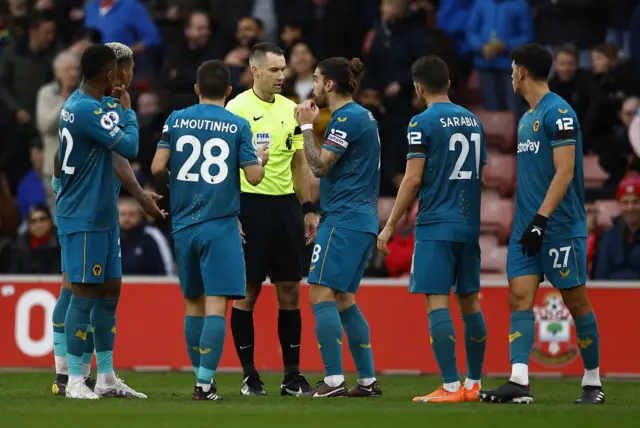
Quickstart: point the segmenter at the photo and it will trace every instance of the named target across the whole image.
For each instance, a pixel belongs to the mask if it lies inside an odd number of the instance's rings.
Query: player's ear
[[[451,82],[452,81],[448,80],[448,87],[450,90],[451,86]]]
[[[197,96],[200,97],[200,90],[198,84],[196,84],[198,83],[194,84],[194,91]]]
[[[325,82],[326,86],[326,92],[328,92],[332,91],[335,87],[335,83],[333,80],[329,80]]]
[[[229,86],[228,86],[225,96],[225,98],[229,98],[229,97],[231,94],[233,89],[231,85]]]

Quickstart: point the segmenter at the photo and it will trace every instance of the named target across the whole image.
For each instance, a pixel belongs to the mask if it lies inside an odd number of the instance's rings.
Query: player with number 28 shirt
[[[225,337],[227,300],[245,297],[245,266],[238,217],[240,210],[240,168],[244,170],[247,180],[254,185],[262,180],[267,159],[266,151],[262,150],[260,159],[252,142],[252,133],[246,120],[224,109],[224,101],[231,91],[229,69],[220,61],[207,61],[200,66],[197,73],[196,93],[200,100],[199,104],[172,113],[166,121],[152,166],[152,172],[162,181],[170,180],[171,201],[170,209],[180,284],[186,302],[185,335],[188,353],[198,380],[193,397],[197,401],[220,401],[213,378],[221,356]]]

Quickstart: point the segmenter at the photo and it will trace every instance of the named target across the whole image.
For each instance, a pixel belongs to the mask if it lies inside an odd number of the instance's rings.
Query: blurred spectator
[[[620,213],[620,217],[614,219],[612,228],[603,234],[598,250],[598,257],[595,275],[595,279],[604,280],[640,280],[640,177],[631,177],[622,181],[618,190],[617,197]]]
[[[470,14],[467,33],[467,41],[474,55],[474,65],[478,72],[483,95],[484,108],[490,111],[495,111],[507,109],[519,115],[522,110],[521,103],[516,96],[512,88],[511,75],[512,71],[509,56],[510,51],[514,48],[531,41],[533,37],[532,19],[529,7],[525,0],[477,0],[473,5]]]
[[[550,90],[556,93],[569,103],[575,111],[580,122],[583,123],[584,118],[589,106],[589,96],[593,91],[594,82],[591,76],[588,72],[578,68],[579,56],[578,50],[572,45],[565,45],[558,48],[555,52],[553,67],[555,71],[549,81],[549,86]]]
[[[381,22],[376,26],[375,34],[369,54],[365,59],[365,75],[362,83],[363,87],[374,88],[381,91],[390,126],[397,126],[404,131],[412,113],[412,99],[414,88],[411,73],[411,66],[415,60],[425,55],[435,53],[435,47],[433,41],[429,36],[420,15],[410,13],[408,0],[381,0]]]
[[[535,0],[535,6],[537,10],[536,17],[536,41],[549,46],[551,50],[558,46],[573,43],[580,49],[580,59],[579,64],[580,68],[587,68],[591,65],[590,49],[605,40],[607,22],[605,17],[608,16],[609,2],[598,0]]]
[[[621,124],[619,116],[623,101],[630,96],[640,94],[640,82],[634,69],[628,62],[620,58],[618,48],[608,43],[601,43],[592,50],[593,74],[596,84],[593,88],[593,92],[590,96],[590,106],[583,123],[585,141],[588,148],[597,152],[608,147],[601,142],[612,133],[615,126]]]
[[[243,67],[249,57],[251,48],[257,43],[264,41],[263,24],[259,19],[251,17],[246,17],[238,21],[236,35],[236,44],[232,50],[225,56],[225,63],[230,67]]]
[[[61,266],[61,253],[56,229],[53,223],[52,216],[46,204],[33,206],[28,213],[28,226],[27,231],[19,236],[16,241],[11,250],[11,262],[10,273],[23,274],[59,274]]]
[[[31,21],[29,32],[6,49],[0,58],[0,97],[11,112],[13,122],[13,126],[5,136],[18,141],[29,141],[37,134],[34,118],[36,111],[36,101],[39,88],[52,79],[52,63],[57,47],[54,43],[55,38],[56,24],[51,15],[45,14],[38,14]],[[27,143],[9,144],[9,153],[5,154],[6,167],[4,169],[8,172],[11,188],[15,186],[24,173],[30,169]]]
[[[120,242],[122,258],[122,269],[124,275],[174,275],[174,265],[172,253],[167,240],[160,230],[153,226],[145,225],[144,220],[144,213],[136,201],[129,197],[122,197],[118,200],[120,228]]]
[[[279,22],[280,17],[285,16],[291,6],[292,0],[211,0],[211,12],[213,16],[224,18],[222,23],[226,32],[233,34],[236,29],[233,25],[244,17],[252,16],[260,20],[261,24],[264,28],[264,40],[274,43],[278,43],[280,27]]]
[[[466,84],[469,76],[473,68],[473,54],[467,42],[467,26],[469,21],[470,11],[473,4],[473,0],[448,0],[446,1],[441,1],[437,13],[437,23],[438,27],[446,32],[451,39],[457,56],[456,61],[460,75],[461,84]]]
[[[292,75],[286,79],[283,95],[297,103],[300,103],[313,97],[313,76],[316,65],[316,60],[307,42],[303,40],[297,40],[291,47],[290,54],[288,60],[289,71]],[[329,110],[325,108],[320,111],[320,115],[314,126],[314,130],[317,138],[322,142],[328,124],[330,120],[331,114]]]
[[[36,110],[36,124],[42,140],[44,153],[43,178],[47,194],[47,203],[52,213],[55,213],[55,194],[50,184],[53,173],[55,154],[59,146],[58,124],[61,107],[66,100],[77,87],[79,82],[79,57],[70,51],[63,51],[57,55],[53,63],[55,80],[41,87],[37,95]]]
[[[145,92],[138,97],[136,110],[138,118],[139,130],[139,142],[138,160],[143,174],[149,175],[151,165],[156,149],[158,141],[160,141],[162,130],[166,117],[162,112],[158,95],[152,92]],[[193,104],[197,103],[197,98]],[[184,108],[185,106],[178,108]]]
[[[298,11],[294,10],[295,11],[290,12],[282,27],[283,27],[280,37],[283,43],[285,51],[289,54],[292,47],[295,42],[303,37],[303,31],[304,25],[303,18],[299,15]]]
[[[137,0],[90,0],[85,7],[85,27],[100,30],[102,37],[102,43],[119,42],[131,47],[135,57],[137,74],[152,72],[154,65],[154,48],[158,47],[162,42],[161,34],[156,24],[151,18],[145,7]]]
[[[629,128],[628,136],[633,150],[636,158],[640,158],[640,109],[638,109],[635,116],[632,120],[632,122]]]
[[[30,21],[29,23],[29,18],[33,11],[32,3],[28,0],[8,0],[8,3],[10,19],[11,34],[14,40],[21,38],[29,29]]]
[[[102,42],[102,38],[101,34],[98,30],[94,29],[81,29],[75,36],[68,50],[80,58],[86,49],[90,46],[94,44]]]
[[[6,3],[0,3],[0,56],[5,48],[10,44],[11,40],[12,34],[10,26],[10,17],[9,8]]]
[[[318,58],[337,57],[343,57],[352,58],[361,56],[364,38],[367,30],[373,26],[373,21],[367,28],[368,12],[378,2],[367,0],[299,0],[298,6],[294,8],[296,15],[304,18],[305,26],[304,36],[310,43]]]
[[[32,142],[30,151],[31,155],[31,162],[33,169],[24,176],[18,185],[17,192],[17,203],[19,207],[21,215],[23,219],[27,218],[30,209],[34,206],[47,204],[47,199],[44,186],[48,183],[43,182],[43,146],[42,142],[39,138],[35,138]],[[49,183],[48,186],[51,187]]]
[[[164,60],[160,78],[163,88],[171,94],[169,98],[169,110],[178,110],[197,103],[198,99],[194,92],[194,83],[196,79],[197,70],[201,63],[207,60],[220,58],[220,53],[216,45],[211,39],[211,24],[208,15],[202,12],[194,12],[186,19],[184,30],[184,37],[169,48]]]
[[[616,45],[622,52],[625,57],[629,57],[630,53],[630,26],[636,4],[640,4],[637,0],[610,0],[606,3],[609,7],[609,14],[608,27],[606,37],[606,41]]]

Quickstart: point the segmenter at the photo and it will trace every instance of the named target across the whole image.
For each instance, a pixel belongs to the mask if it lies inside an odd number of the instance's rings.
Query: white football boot
[[[85,383],[84,379],[82,379],[73,383],[68,383],[66,390],[66,398],[75,399],[81,399],[96,400],[100,398],[97,394],[92,391]]]
[[[116,377],[116,379],[114,383],[110,385],[103,385],[97,384],[94,391],[97,396],[102,397],[132,398],[145,399],[147,398],[147,395],[136,391],[130,387],[120,378]]]

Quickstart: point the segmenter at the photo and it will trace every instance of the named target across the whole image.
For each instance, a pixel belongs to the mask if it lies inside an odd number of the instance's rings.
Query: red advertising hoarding
[[[131,278],[125,278],[118,313],[115,366],[122,369],[183,369],[190,366],[183,338],[184,305],[177,281],[172,278]],[[429,344],[428,324],[424,299],[407,293],[407,280],[366,280],[358,291],[358,303],[369,322],[376,368],[378,372],[438,373],[437,365]],[[51,317],[61,285],[57,277],[0,277],[0,367],[25,368],[44,368],[53,366],[53,343]],[[637,310],[640,299],[640,283],[616,283],[589,283],[591,300],[598,319],[601,339],[601,372],[610,375],[640,375],[640,367],[637,363],[640,347],[636,341],[628,340],[628,326],[633,325],[632,315]],[[558,293],[552,288],[543,286],[539,291],[534,310],[536,315],[536,338],[531,363],[531,372],[576,375],[582,374],[582,365],[572,320]],[[509,319],[508,290],[504,281],[484,281],[481,296],[488,333],[488,348],[485,364],[485,374],[501,374],[510,372],[508,346]],[[256,365],[259,370],[282,370],[282,359],[277,333],[277,303],[274,288],[268,285],[263,288],[254,317],[256,328]],[[314,320],[307,302],[307,287],[302,288],[303,332],[301,350],[301,368],[305,371],[322,371],[323,365],[314,337]],[[232,337],[229,329],[221,364],[222,369],[239,369],[240,365],[234,350]],[[460,372],[465,372],[464,340],[457,340]],[[462,337],[462,323],[456,307],[452,304],[454,323],[458,337]],[[348,353],[348,347],[344,346],[345,370],[354,371],[354,365]]]

